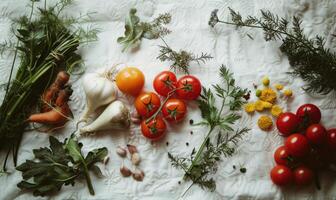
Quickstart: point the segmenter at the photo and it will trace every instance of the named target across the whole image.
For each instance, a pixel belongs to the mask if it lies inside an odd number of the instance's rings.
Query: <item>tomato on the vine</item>
[[[166,129],[166,125],[162,117],[156,117],[148,122],[145,120],[142,121],[141,125],[141,129],[143,136],[145,136],[147,138],[155,141],[161,139],[165,134]]]
[[[304,136],[300,134],[293,134],[286,139],[285,143],[285,147],[289,154],[294,156],[297,157],[302,157],[308,154],[310,149],[310,146],[307,138]]]
[[[164,71],[160,73],[154,78],[153,85],[154,88],[157,93],[163,96],[166,96],[175,89],[177,84],[177,80],[176,75],[172,72],[168,71]]]
[[[293,174],[290,168],[287,167],[283,165],[277,165],[271,170],[270,174],[272,182],[277,185],[282,186],[287,185],[291,183],[293,179]]]
[[[163,105],[162,112],[163,116],[167,121],[172,122],[178,122],[184,119],[186,115],[187,109],[187,108],[185,104],[182,100],[178,99],[168,99],[166,103]]]
[[[308,125],[311,124],[316,124],[320,122],[321,118],[321,112],[319,108],[316,105],[312,104],[305,104],[301,106],[297,109],[296,115],[303,121],[301,122],[303,122]]]
[[[278,129],[282,136],[287,136],[295,132],[296,132],[299,127],[300,123],[300,119],[294,114],[290,112],[286,112],[279,115],[276,122],[277,129]]]
[[[294,170],[294,182],[298,185],[307,185],[311,183],[312,183],[314,175],[313,171],[307,167],[303,166],[300,166]]]
[[[160,99],[157,94],[156,94],[152,92],[145,92],[147,93],[143,93],[138,96],[135,101],[135,107],[139,115],[145,117],[149,117],[151,116],[159,109],[161,104]]]
[[[327,135],[326,130],[322,125],[318,124],[311,124],[307,129],[305,134],[307,138],[312,144],[319,145],[323,144],[326,140]]]
[[[180,78],[177,83],[177,90],[176,92],[179,98],[187,100],[194,100],[198,98],[201,92],[201,87],[202,89],[201,83],[196,77],[189,75],[187,75]]]
[[[281,146],[277,148],[274,154],[274,159],[277,164],[282,165],[286,165],[286,167],[290,159],[290,156],[288,152],[285,147],[286,146]]]
[[[333,149],[331,150],[336,150],[336,128],[328,130],[327,135],[327,141],[329,148]]]

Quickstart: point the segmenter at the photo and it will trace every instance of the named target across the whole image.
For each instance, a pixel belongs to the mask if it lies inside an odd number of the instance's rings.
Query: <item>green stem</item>
[[[92,183],[88,170],[87,166],[85,162],[86,161],[82,161],[84,169],[84,171],[87,183],[88,188],[91,195],[95,195],[95,191],[94,191]]]

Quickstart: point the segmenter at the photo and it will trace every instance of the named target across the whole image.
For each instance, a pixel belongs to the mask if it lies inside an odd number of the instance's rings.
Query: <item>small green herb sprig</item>
[[[210,54],[204,53],[202,52],[200,56],[194,54],[190,52],[183,50],[176,51],[174,50],[162,39],[165,45],[160,45],[160,55],[156,58],[162,61],[169,61],[173,62],[170,67],[174,72],[180,71],[186,74],[189,74],[189,70],[190,62],[196,62],[200,65],[200,62],[204,63],[208,60],[212,59],[213,58]]]
[[[306,92],[319,93],[323,95],[336,91],[336,83],[335,79],[336,75],[336,54],[332,52],[327,48],[325,46],[325,38],[317,35],[313,38],[309,38],[304,34],[304,30],[301,26],[301,19],[294,16],[290,26],[290,22],[284,18],[281,18],[268,11],[261,10],[261,17],[259,18],[251,16],[247,16],[245,19],[237,12],[229,8],[232,19],[232,22],[223,21],[219,19],[217,14],[218,10],[214,10],[211,14],[209,22],[210,27],[214,27],[217,23],[221,23],[230,25],[234,25],[238,27],[247,27],[261,29],[264,31],[264,37],[266,41],[275,40],[282,40],[282,44],[280,50],[288,56],[289,62],[293,69],[290,74],[301,77],[304,81],[308,82],[304,88]]]
[[[163,26],[171,22],[171,16],[169,13],[161,14],[151,22],[141,22],[139,18],[136,14],[137,10],[133,8],[133,9],[130,10],[125,22],[125,29],[124,36],[117,39],[117,42],[123,45],[123,51],[127,50],[128,49],[133,49],[139,46],[140,42],[142,38],[151,39],[156,39],[160,37],[164,36],[170,33],[170,30]]]
[[[222,156],[227,157],[233,156],[235,152],[235,147],[238,143],[249,130],[248,128],[244,128],[236,130],[232,127],[241,117],[237,112],[245,102],[244,97],[247,92],[248,91],[235,85],[235,80],[232,75],[226,67],[222,65],[220,69],[220,76],[222,80],[222,84],[217,84],[213,85],[214,93],[209,89],[204,88],[198,102],[201,113],[204,120],[194,125],[200,125],[208,127],[210,128],[203,142],[198,150],[194,149],[189,157],[182,157],[174,156],[168,152],[168,154],[173,166],[184,170],[185,174],[184,179],[193,181],[193,184],[197,184],[202,188],[206,188],[212,191],[217,187],[214,179],[209,176],[217,171],[217,162],[220,161]],[[221,106],[219,108],[216,104],[217,101],[221,102]],[[217,137],[211,137],[215,132],[217,133]],[[223,111],[227,108],[227,112]]]
[[[89,173],[89,170],[93,170],[96,174],[101,176],[101,170],[94,164],[98,162],[102,162],[108,153],[107,147],[96,149],[89,152],[85,158],[82,154],[81,151],[83,144],[78,142],[73,134],[71,137],[67,139],[62,143],[52,136],[49,137],[50,148],[44,147],[46,148],[34,149],[33,152],[36,159],[30,160],[26,160],[26,162],[18,166],[16,169],[22,172],[23,180],[17,186],[21,189],[31,191],[33,191],[34,196],[41,196],[50,195],[60,190],[63,185],[75,185],[75,180],[85,176],[90,194],[94,195],[94,191]]]

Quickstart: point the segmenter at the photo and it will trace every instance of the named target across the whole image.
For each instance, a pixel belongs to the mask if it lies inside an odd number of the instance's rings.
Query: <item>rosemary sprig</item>
[[[281,18],[268,11],[261,10],[262,16],[259,18],[251,16],[247,16],[245,19],[237,12],[229,8],[233,21],[229,22],[220,20],[217,15],[218,10],[214,10],[211,14],[209,25],[213,27],[218,23],[221,23],[230,25],[234,25],[238,27],[248,27],[262,29],[264,32],[264,37],[266,41],[273,40],[282,40],[282,44],[280,50],[288,56],[289,62],[293,69],[290,74],[301,77],[307,83],[304,88],[306,92],[319,93],[325,95],[331,92],[336,92],[336,86],[335,78],[336,74],[336,54],[332,52],[327,48],[325,46],[325,38],[317,35],[313,38],[309,38],[304,34],[304,30],[301,26],[301,19],[294,16],[290,27],[290,22],[284,18]]]
[[[236,130],[232,127],[241,117],[236,112],[241,109],[244,102],[244,96],[247,92],[247,89],[242,89],[235,85],[235,80],[232,74],[223,64],[220,69],[220,76],[222,80],[222,84],[217,84],[213,85],[214,93],[209,89],[204,88],[198,103],[200,108],[203,120],[195,125],[209,126],[209,130],[205,138],[197,152],[194,148],[189,157],[176,157],[169,153],[168,154],[173,166],[181,168],[185,171],[184,179],[193,181],[193,184],[196,184],[203,188],[206,188],[212,191],[215,190],[216,186],[214,179],[209,176],[217,171],[217,163],[221,158],[222,156],[229,157],[233,155],[235,151],[234,147],[241,140],[243,135],[250,130],[246,128]],[[217,132],[217,136],[215,138],[210,136],[215,132]],[[222,106],[218,107],[216,103],[219,100]],[[226,113],[225,110],[229,110]]]
[[[17,154],[21,139],[27,125],[26,119],[39,102],[40,96],[43,92],[48,87],[59,70],[65,70],[71,73],[82,68],[82,61],[81,57],[77,52],[79,45],[87,39],[93,40],[94,34],[84,34],[80,28],[75,28],[77,22],[71,18],[62,17],[61,13],[66,6],[72,3],[72,0],[61,0],[55,5],[48,8],[36,8],[34,5],[35,0],[31,0],[31,13],[27,16],[23,16],[14,20],[14,34],[17,39],[17,43],[15,46],[15,52],[9,79],[6,88],[5,96],[0,108],[0,150],[4,150],[8,152],[5,158],[1,158],[3,162],[3,168],[5,169],[9,152],[13,152],[14,165],[16,165]],[[20,58],[20,64],[15,75],[13,73],[13,69],[16,58]],[[90,39],[85,37],[90,35]],[[12,73],[14,78],[12,80]]]
[[[142,38],[151,39],[156,39],[160,37],[162,37],[170,33],[171,31],[165,27],[163,26],[171,22],[171,15],[168,13],[161,14],[151,22],[141,22],[139,18],[136,14],[137,10],[133,8],[133,9],[130,10],[125,22],[125,29],[124,36],[117,39],[117,42],[123,45],[123,50],[121,51],[124,51],[128,49],[133,49],[139,46],[142,39]]]
[[[186,74],[189,74],[189,70],[190,62],[197,62],[198,64],[203,63],[213,58],[210,54],[204,53],[202,52],[200,56],[194,54],[190,52],[183,50],[179,50],[178,52],[174,50],[161,38],[165,45],[160,45],[160,53],[158,57],[156,58],[162,61],[169,61],[173,62],[170,67],[174,72],[180,71]]]

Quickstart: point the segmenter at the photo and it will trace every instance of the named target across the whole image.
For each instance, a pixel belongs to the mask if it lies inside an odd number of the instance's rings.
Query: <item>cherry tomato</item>
[[[285,147],[286,146],[282,146],[278,147],[274,154],[274,159],[277,164],[281,165],[285,165],[287,166],[289,159],[288,161],[289,156],[290,156]]]
[[[287,167],[283,165],[277,165],[272,169],[270,173],[271,179],[273,183],[279,186],[282,186],[287,185],[291,183],[293,179],[293,174],[291,170]]]
[[[322,125],[318,124],[313,124],[309,126],[305,134],[307,138],[312,144],[319,145],[323,144],[326,140],[327,135],[326,130]]]
[[[336,128],[328,130],[327,135],[327,141],[329,148],[333,149],[331,150],[336,150]]]
[[[310,147],[308,139],[304,136],[300,134],[296,133],[298,134],[294,134],[288,137],[285,142],[285,147],[289,154],[290,154],[296,157],[302,157],[308,154],[310,150]]]
[[[303,166],[300,166],[294,170],[294,182],[298,185],[307,185],[311,183],[312,183],[314,175],[313,171],[307,167]]]
[[[146,123],[146,120],[143,120],[141,124],[141,129],[143,136],[145,136],[147,138],[155,141],[161,139],[165,134],[166,129],[166,125],[162,117],[157,117],[153,119]]]
[[[290,112],[286,112],[279,115],[279,116],[277,119],[276,124],[277,128],[282,136],[288,136],[293,133],[296,132],[299,127],[300,121],[300,119],[294,114]]]
[[[306,124],[308,125],[311,124],[317,124],[320,122],[321,118],[321,112],[319,108],[313,104],[305,104],[301,106],[300,106],[297,111],[296,113],[299,118]]]
[[[168,71],[164,71],[160,73],[154,78],[153,85],[154,88],[157,93],[163,96],[168,96],[169,93],[176,88],[177,82],[176,75],[172,72]]]
[[[307,166],[313,169],[322,169],[326,167],[330,157],[328,156],[331,155],[327,152],[331,150],[329,150],[326,148],[322,147],[316,148],[311,148],[310,152],[305,156],[304,160],[303,160],[306,165]]]
[[[178,99],[170,99],[163,105],[162,112],[162,113],[165,119],[170,122],[178,122],[182,120],[183,120],[186,115],[187,109],[185,104],[182,100]]]
[[[200,82],[196,77],[189,75],[187,75],[180,78],[177,83],[177,91],[176,91],[179,98],[187,100],[194,100],[198,98],[201,92],[201,87],[202,87]]]
[[[132,67],[126,67],[117,73],[115,77],[116,84],[120,91],[121,91],[126,94],[132,95],[133,96],[137,96],[141,91],[144,85],[145,80],[144,75],[138,68]]]
[[[157,94],[156,94],[152,92],[145,92],[147,93],[143,93],[138,96],[135,101],[135,107],[139,115],[145,117],[149,117],[153,115],[159,108],[161,104],[160,99]]]

